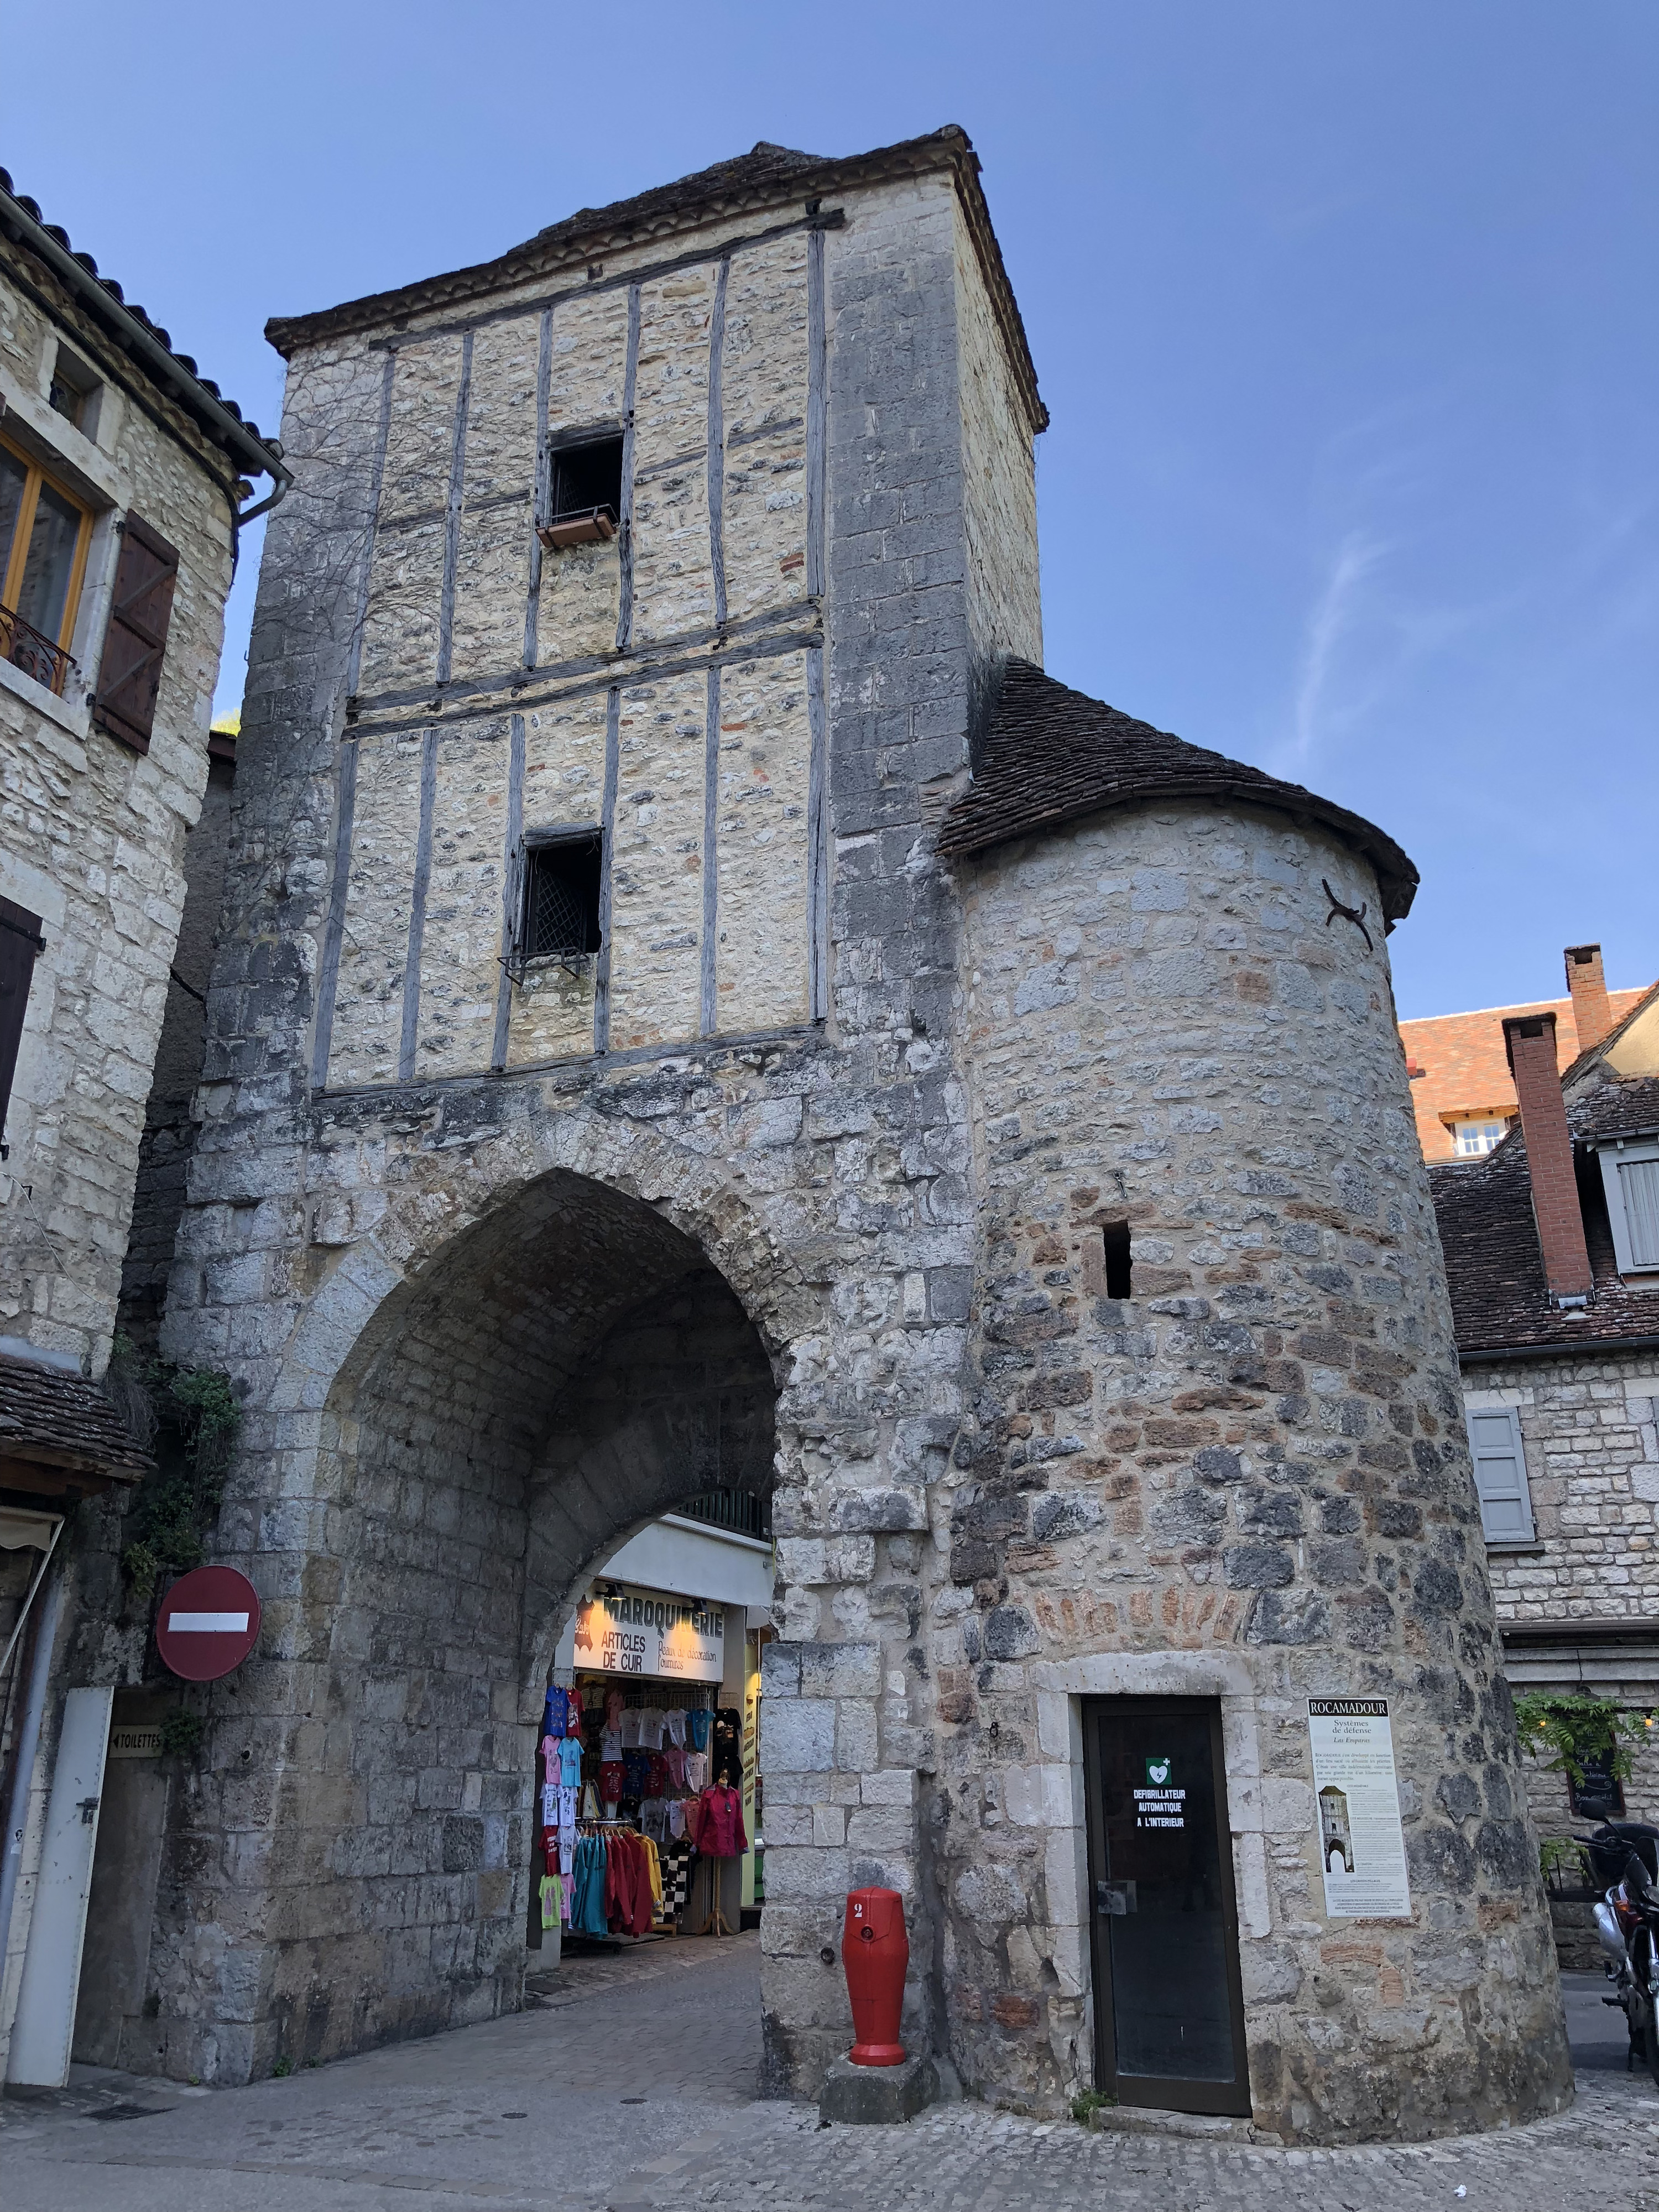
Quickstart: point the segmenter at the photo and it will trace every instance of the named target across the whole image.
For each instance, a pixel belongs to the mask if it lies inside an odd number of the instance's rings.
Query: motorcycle
[[[1625,2011],[1629,2037],[1628,2069],[1640,2054],[1659,2088],[1659,1831],[1645,1824],[1612,1821],[1607,1806],[1584,1802],[1582,1812],[1602,1823],[1592,1837],[1580,1838],[1597,1886],[1613,1873],[1601,1900],[1593,1906],[1598,1937],[1607,1960],[1607,1972],[1615,1992],[1602,2002]]]

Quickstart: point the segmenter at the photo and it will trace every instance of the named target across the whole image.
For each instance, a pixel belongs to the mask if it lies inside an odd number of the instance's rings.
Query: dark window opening
[[[622,499],[623,438],[617,435],[560,447],[552,454],[551,524],[605,512],[614,526],[619,518]]]
[[[1576,1816],[1623,1818],[1626,1810],[1622,1784],[1613,1771],[1613,1753],[1604,1750],[1581,1750],[1577,1757],[1583,1773],[1583,1782],[1576,1782],[1569,1771],[1567,1778],[1570,1809]],[[1595,1805],[1599,1812],[1592,1815],[1586,1808]],[[1604,1806],[1607,1809],[1604,1816],[1598,1810]]]
[[[523,957],[574,958],[598,952],[600,946],[599,915],[603,839],[598,831],[580,837],[531,847],[526,856],[522,939]]]
[[[21,1044],[36,954],[45,950],[40,917],[0,896],[0,1161],[9,1157],[9,1147],[5,1140],[4,1126]]]
[[[82,362],[60,345],[51,380],[48,396],[50,407],[89,437],[95,431],[99,380]]]
[[[1115,1300],[1127,1300],[1132,1295],[1131,1232],[1127,1221],[1104,1224],[1102,1231],[1103,1249],[1106,1297]]]

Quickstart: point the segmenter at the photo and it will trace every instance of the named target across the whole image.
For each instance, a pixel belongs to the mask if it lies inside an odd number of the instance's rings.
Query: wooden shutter
[[[1468,1415],[1468,1426],[1485,1536],[1488,1543],[1531,1542],[1534,1532],[1519,1421],[1512,1407],[1474,1409]]]
[[[125,521],[112,604],[103,651],[94,719],[109,733],[142,754],[149,750],[179,563],[179,553],[137,516],[129,514]]]
[[[35,957],[44,947],[40,917],[0,896],[0,1140],[3,1140],[3,1125],[16,1064]]]

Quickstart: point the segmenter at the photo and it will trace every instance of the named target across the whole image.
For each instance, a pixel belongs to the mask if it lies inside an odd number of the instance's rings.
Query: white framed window
[[[1518,1413],[1513,1407],[1501,1406],[1468,1409],[1467,1422],[1485,1537],[1488,1544],[1530,1543],[1534,1538],[1534,1529]]]
[[[1454,1121],[1449,1126],[1455,1156],[1460,1158],[1483,1158],[1501,1143],[1509,1132],[1510,1123],[1503,1119],[1480,1119]]]
[[[1650,1273],[1659,1277],[1659,1140],[1650,1139],[1601,1144],[1598,1152],[1618,1267],[1621,1275]]]

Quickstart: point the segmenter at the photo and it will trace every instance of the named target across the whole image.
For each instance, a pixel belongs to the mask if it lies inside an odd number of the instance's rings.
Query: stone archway
[[[490,2016],[517,2005],[522,1985],[534,1730],[549,1656],[586,1571],[654,1516],[718,1484],[769,1489],[775,1448],[774,1363],[744,1304],[697,1243],[644,1201],[589,1177],[554,1170],[476,1221],[384,1302],[337,1378],[327,1404],[305,1576],[313,1593],[290,1623],[318,1664],[293,1680],[308,1728],[320,1723],[325,1773],[277,1808],[268,1868],[265,2040],[295,2062]]]

